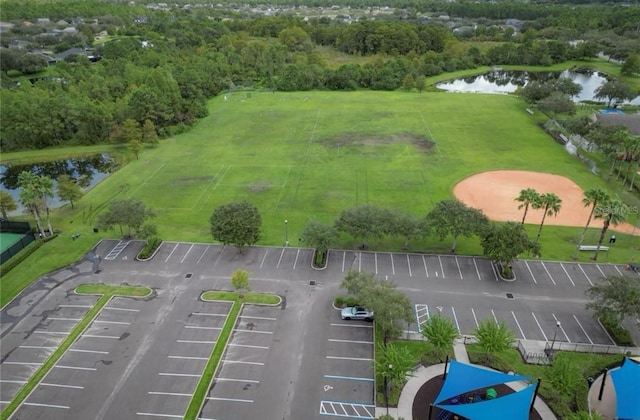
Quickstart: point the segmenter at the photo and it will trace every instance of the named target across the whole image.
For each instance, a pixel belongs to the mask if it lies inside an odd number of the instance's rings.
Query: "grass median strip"
[[[204,301],[232,301],[233,305],[230,312],[220,333],[191,400],[184,417],[185,420],[196,420],[200,412],[214,377],[216,371],[225,349],[227,343],[242,307],[245,303],[275,305],[279,304],[282,300],[279,296],[271,294],[245,293],[241,298],[237,292],[221,291],[207,291],[201,296]]]
[[[0,414],[0,420],[8,419],[19,407],[77,339],[85,330],[100,312],[105,305],[115,296],[125,296],[138,297],[145,296],[151,293],[151,289],[146,287],[122,286],[92,285],[82,285],[75,289],[77,293],[86,294],[97,294],[101,295],[95,304],[72,330],[67,337],[40,367]]]

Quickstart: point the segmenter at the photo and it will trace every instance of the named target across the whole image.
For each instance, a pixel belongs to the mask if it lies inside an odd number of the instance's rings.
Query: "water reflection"
[[[559,72],[537,72],[496,70],[479,75],[469,76],[454,80],[437,84],[436,86],[443,90],[455,92],[501,94],[514,93],[520,87],[524,86],[530,81],[545,82],[561,78],[568,78],[582,87],[581,93],[573,97],[575,102],[595,100],[595,90],[608,80],[607,75],[590,69],[582,69]],[[632,100],[630,104],[640,105],[640,96]]]

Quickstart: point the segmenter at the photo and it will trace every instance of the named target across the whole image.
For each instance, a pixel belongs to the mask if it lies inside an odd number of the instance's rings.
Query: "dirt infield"
[[[575,226],[584,226],[590,213],[590,207],[586,207],[582,204],[583,190],[571,180],[562,176],[545,173],[508,170],[484,172],[471,176],[458,183],[454,188],[454,195],[461,201],[470,206],[481,209],[491,220],[502,221],[522,221],[523,209],[517,209],[520,203],[514,200],[522,189],[533,188],[539,193],[554,193],[560,197],[562,201],[561,209],[557,216],[546,218],[545,225]],[[527,214],[526,223],[540,224],[543,214],[542,210],[534,210],[530,208]],[[610,230],[627,233],[634,233],[634,225],[626,224],[611,227]],[[602,226],[602,221],[592,219],[591,226],[597,228]],[[640,234],[640,228],[635,233]]]

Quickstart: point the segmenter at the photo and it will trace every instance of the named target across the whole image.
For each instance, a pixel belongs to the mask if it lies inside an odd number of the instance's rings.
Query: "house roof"
[[[635,136],[640,135],[640,114],[607,114],[595,113],[596,121],[604,125],[621,125],[629,129],[630,133]]]

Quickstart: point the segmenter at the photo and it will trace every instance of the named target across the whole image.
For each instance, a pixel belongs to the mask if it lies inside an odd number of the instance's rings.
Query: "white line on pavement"
[[[534,319],[534,320],[539,328],[546,342],[548,339],[536,317],[534,313],[532,311],[532,316]]]
[[[80,389],[84,389],[84,387],[82,386],[68,385],[62,384],[58,384],[41,382],[39,385],[42,386],[59,387],[63,388]]]
[[[583,332],[591,344],[593,344],[593,342],[590,338],[586,331],[581,324],[575,315],[573,315],[574,318],[576,322],[579,326],[580,328]]]
[[[563,269],[565,273],[569,279],[573,286],[575,286],[575,284],[568,272],[562,263],[560,263],[560,265]]]
[[[364,344],[373,344],[373,342],[371,341],[363,341],[351,340],[333,339],[328,339],[329,342],[338,342],[345,343]]]
[[[534,275],[533,274],[533,273],[527,261],[524,261],[527,268],[535,284],[537,284],[537,282]]]
[[[526,341],[526,337],[515,315],[514,311],[511,311],[513,317],[520,332],[524,340],[525,339]]]

